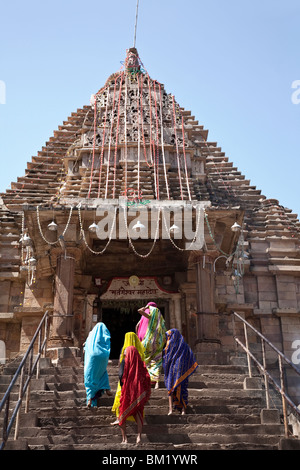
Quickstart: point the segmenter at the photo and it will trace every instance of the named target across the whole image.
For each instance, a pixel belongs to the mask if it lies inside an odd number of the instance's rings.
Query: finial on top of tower
[[[136,16],[135,23],[134,38],[134,49],[136,45],[136,36],[137,28],[138,14],[139,0],[137,0],[136,9]]]
[[[126,63],[126,67],[127,71],[137,73],[140,71],[140,61],[138,53],[136,48],[134,46],[127,51]]]

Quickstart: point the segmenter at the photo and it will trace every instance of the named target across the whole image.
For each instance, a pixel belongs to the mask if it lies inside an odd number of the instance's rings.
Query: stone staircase
[[[275,450],[280,448],[280,442],[284,435],[283,425],[280,421],[262,424],[261,411],[264,407],[264,394],[262,389],[245,390],[244,385],[247,372],[246,365],[201,365],[189,380],[189,404],[188,413],[182,416],[177,412],[168,417],[168,399],[163,379],[158,390],[153,390],[150,400],[146,406],[142,442],[136,446],[136,423],[127,424],[128,444],[122,446],[119,426],[111,426],[115,416],[111,412],[113,397],[101,397],[99,408],[87,409],[83,379],[83,365],[77,357],[73,366],[54,366],[49,359],[42,359],[40,379],[34,379],[31,390],[30,411],[22,414],[18,441],[14,441],[12,433],[4,449],[53,450],[150,450],[154,451],[241,450]],[[0,376],[0,397],[2,397],[16,367],[7,365]],[[118,375],[118,361],[111,360],[108,369],[112,392],[116,390]],[[11,401],[17,400],[17,391]]]

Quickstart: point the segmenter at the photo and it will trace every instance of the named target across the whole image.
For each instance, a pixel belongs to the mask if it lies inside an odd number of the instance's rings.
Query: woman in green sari
[[[162,353],[166,340],[166,328],[164,319],[158,307],[150,304],[154,304],[152,302],[138,310],[140,314],[149,319],[145,335],[142,340],[142,344],[144,347],[144,351],[145,363],[150,376],[152,385],[155,385],[155,388],[159,388],[159,383],[160,373],[162,369]]]

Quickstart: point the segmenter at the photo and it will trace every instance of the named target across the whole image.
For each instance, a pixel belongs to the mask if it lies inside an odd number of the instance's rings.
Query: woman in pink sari
[[[150,302],[146,305],[146,309],[139,309],[138,311],[141,315],[141,320],[137,323],[136,328],[136,333],[140,341],[142,342],[144,338],[147,331],[149,320],[150,309],[148,308],[151,306],[157,308],[157,304],[154,302]],[[146,316],[143,314],[146,313]]]

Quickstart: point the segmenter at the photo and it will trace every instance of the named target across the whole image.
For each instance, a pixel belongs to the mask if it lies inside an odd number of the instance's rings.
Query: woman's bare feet
[[[139,444],[141,441],[141,434],[139,434],[137,435],[136,444]]]
[[[110,423],[113,427],[113,425],[118,425],[119,424],[119,420],[117,418],[114,422]]]
[[[159,382],[156,382],[154,389],[159,389]]]

